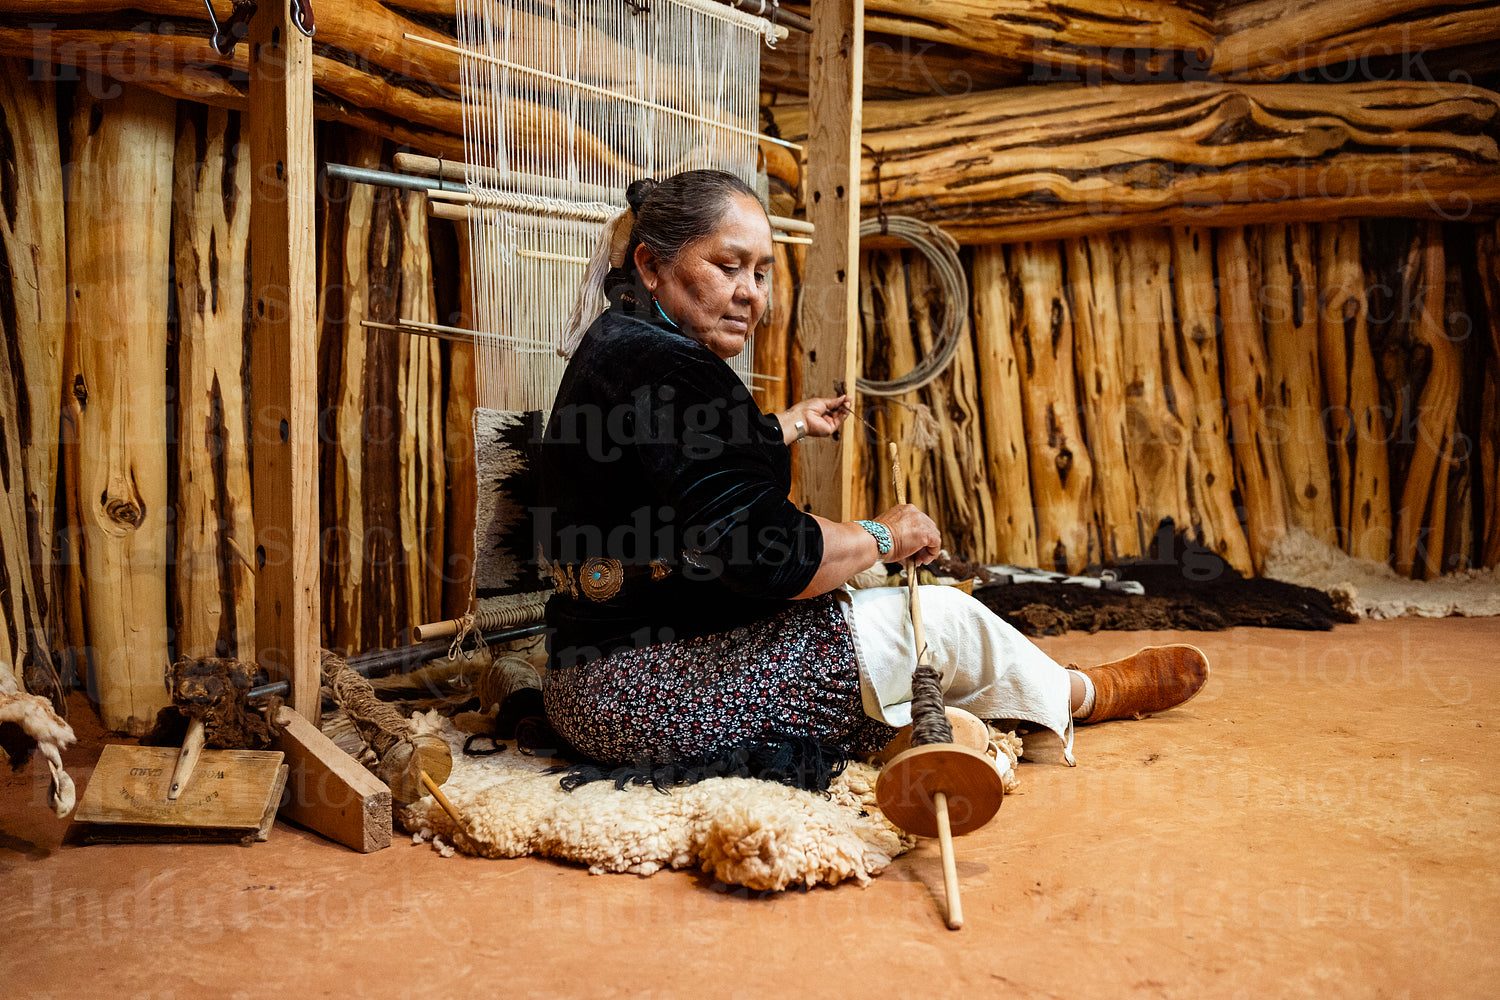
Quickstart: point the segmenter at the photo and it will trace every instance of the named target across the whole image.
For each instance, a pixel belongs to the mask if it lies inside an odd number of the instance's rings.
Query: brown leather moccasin
[[[1204,685],[1210,673],[1209,663],[1202,651],[1192,645],[1179,644],[1145,648],[1126,658],[1109,663],[1080,669],[1094,683],[1095,701],[1092,711],[1084,723],[1093,723],[1117,719],[1140,718],[1182,705],[1196,695]]]

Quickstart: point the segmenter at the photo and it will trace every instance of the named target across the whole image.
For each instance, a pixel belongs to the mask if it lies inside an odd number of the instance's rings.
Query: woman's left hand
[[[782,427],[785,442],[789,445],[798,439],[797,422],[804,422],[807,437],[829,437],[839,428],[850,411],[851,396],[845,395],[828,398],[809,398],[794,404],[777,416]]]

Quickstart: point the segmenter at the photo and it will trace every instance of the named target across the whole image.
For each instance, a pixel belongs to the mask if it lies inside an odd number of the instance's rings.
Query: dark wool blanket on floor
[[[1067,584],[1026,583],[977,587],[974,596],[1026,635],[1054,635],[1070,630],[1154,630],[1171,629],[1217,631],[1241,625],[1310,630],[1330,630],[1334,623],[1358,620],[1335,607],[1326,593],[1270,579],[1246,578],[1207,548],[1174,532],[1170,522],[1164,522],[1146,558],[1112,566],[1120,579],[1139,581],[1146,591],[1142,596]]]

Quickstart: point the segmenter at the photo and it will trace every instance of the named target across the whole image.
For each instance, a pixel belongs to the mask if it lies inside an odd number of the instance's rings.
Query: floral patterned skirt
[[[545,709],[552,726],[579,751],[605,764],[630,764],[648,756],[660,761],[700,758],[773,734],[805,736],[857,756],[882,748],[896,730],[865,715],[853,641],[843,612],[832,594],[795,603],[777,615],[731,631],[630,650],[551,672],[544,686]]]

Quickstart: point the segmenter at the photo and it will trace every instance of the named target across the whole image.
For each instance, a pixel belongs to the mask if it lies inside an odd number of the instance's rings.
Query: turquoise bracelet
[[[865,520],[855,522],[866,531],[873,536],[877,544],[878,554],[885,557],[892,551],[893,541],[889,528],[878,521]]]

